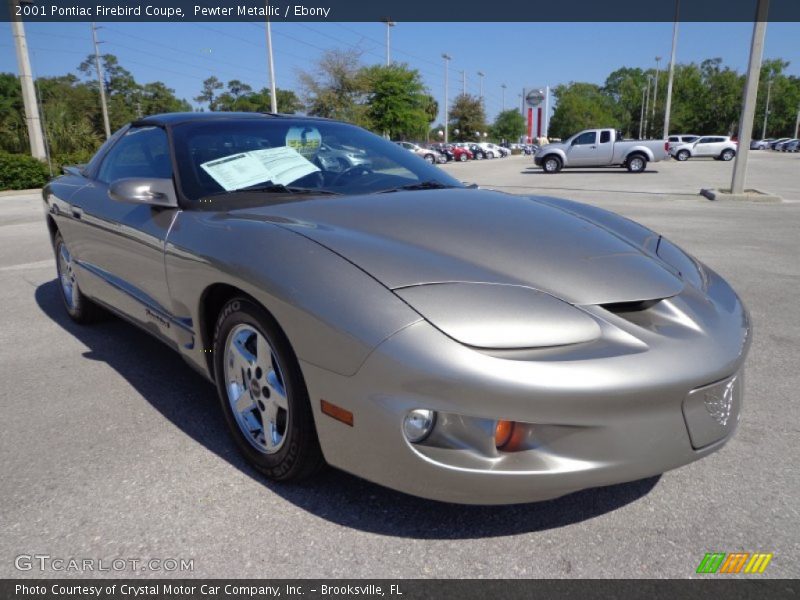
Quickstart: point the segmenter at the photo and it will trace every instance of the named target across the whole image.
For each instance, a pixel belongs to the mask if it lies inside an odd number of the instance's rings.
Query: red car
[[[457,146],[451,145],[448,149],[450,153],[452,153],[454,160],[464,162],[468,160],[472,160],[474,156],[472,152],[469,149]]]

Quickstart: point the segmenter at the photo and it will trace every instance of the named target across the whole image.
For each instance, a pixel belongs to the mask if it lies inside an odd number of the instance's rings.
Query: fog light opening
[[[416,409],[409,412],[405,417],[403,423],[403,432],[410,443],[419,443],[425,440],[430,434],[434,427],[436,419],[436,412],[428,409]]]
[[[502,420],[498,420],[496,424],[494,437],[497,450],[501,450],[508,446],[512,439],[515,429],[516,423],[512,421]]]

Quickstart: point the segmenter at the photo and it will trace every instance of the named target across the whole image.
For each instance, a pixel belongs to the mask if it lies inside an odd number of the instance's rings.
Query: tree
[[[299,71],[299,78],[303,91],[305,104],[310,115],[336,119],[358,124],[365,124],[364,109],[362,101],[365,94],[363,87],[363,78],[359,77],[360,63],[360,52],[350,48],[350,50],[327,50],[316,64],[313,72]]]
[[[565,138],[583,129],[606,127],[619,127],[619,121],[615,114],[615,106],[613,101],[608,95],[604,94],[601,88],[594,84],[573,82],[567,85],[560,85],[555,88],[554,93],[557,104],[549,126],[549,136]]]
[[[409,68],[404,64],[396,64],[389,66],[380,65],[362,68],[359,72],[360,86],[365,92],[364,102],[366,106],[365,114],[367,126],[374,131],[382,133],[394,139],[417,138],[425,134],[430,119],[425,109],[427,97],[419,72]]]
[[[203,81],[201,93],[193,99],[199,103],[208,104],[209,110],[213,111],[217,109],[217,91],[223,89],[224,85],[217,77],[211,76]]]
[[[466,94],[460,94],[455,99],[449,111],[449,131],[452,132],[452,138],[458,141],[477,141],[476,133],[483,133],[487,131],[485,114],[482,102],[480,98]]]
[[[490,128],[490,132],[493,138],[502,141],[516,141],[526,132],[526,124],[525,119],[521,113],[515,109],[511,109],[499,113],[496,118],[494,123]]]

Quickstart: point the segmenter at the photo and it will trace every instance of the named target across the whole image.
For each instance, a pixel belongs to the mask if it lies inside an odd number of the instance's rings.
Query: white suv
[[[670,154],[679,161],[685,161],[690,158],[703,157],[712,157],[718,160],[729,161],[733,159],[736,154],[738,147],[737,142],[732,141],[730,137],[726,136],[704,136],[691,143],[680,144],[670,148]]]

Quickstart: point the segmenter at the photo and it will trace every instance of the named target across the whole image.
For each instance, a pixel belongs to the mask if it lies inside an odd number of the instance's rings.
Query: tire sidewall
[[[731,150],[726,150],[724,151],[723,151],[720,157],[722,161],[729,161],[733,159],[735,155],[735,152]]]
[[[676,155],[677,160],[681,162],[688,160],[689,156],[689,152],[685,150],[680,150]]]
[[[646,160],[639,155],[635,155],[628,158],[628,171],[635,173],[639,173],[644,171],[646,167]],[[637,164],[641,165],[638,168],[633,166]]]
[[[547,173],[557,173],[560,169],[560,162],[558,158],[552,156],[544,159],[543,164],[544,171]],[[548,168],[548,164],[552,161],[554,165],[552,168]]]
[[[77,294],[75,294],[75,305],[71,307],[66,297],[61,281],[60,252],[62,246],[66,247],[66,244],[60,231],[54,237],[53,242],[53,246],[55,254],[56,266],[57,271],[59,295],[66,310],[70,317],[77,322],[81,322],[85,317],[85,311],[86,301],[76,280],[73,283],[77,290]]]

